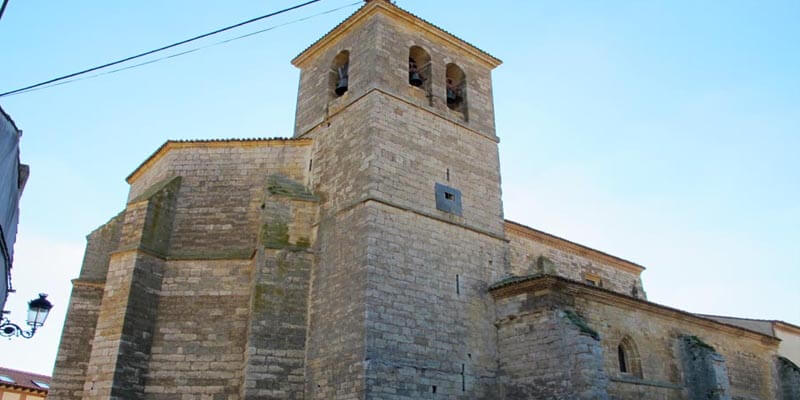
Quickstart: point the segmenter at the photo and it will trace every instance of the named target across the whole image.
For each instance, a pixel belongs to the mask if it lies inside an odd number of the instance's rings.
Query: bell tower
[[[486,288],[504,275],[506,243],[504,232],[497,137],[495,133],[491,72],[501,61],[458,38],[385,0],[368,0],[363,7],[291,61],[301,70],[294,137],[314,139],[307,182],[321,198],[309,303],[309,326],[306,347],[306,397],[310,399],[390,398],[397,399],[442,398],[487,399],[495,395],[496,349],[493,305]]]

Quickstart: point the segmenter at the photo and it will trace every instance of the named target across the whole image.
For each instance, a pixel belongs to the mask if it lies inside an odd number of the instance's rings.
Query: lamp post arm
[[[11,322],[5,317],[0,324],[0,336],[10,338],[14,336],[21,337],[28,339],[32,337],[35,334],[36,328],[34,325],[28,332],[19,327],[18,325]]]

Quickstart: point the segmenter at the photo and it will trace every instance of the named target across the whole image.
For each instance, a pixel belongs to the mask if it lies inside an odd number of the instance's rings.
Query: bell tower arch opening
[[[446,67],[446,104],[449,109],[462,113],[465,119],[467,119],[467,112],[468,108],[467,103],[467,82],[465,73],[459,66],[454,63],[449,63]]]
[[[349,56],[350,54],[348,50],[341,50],[334,58],[331,65],[330,74],[329,72],[330,92],[332,93],[332,97],[340,97],[348,91],[349,81]]]
[[[426,93],[430,93],[431,81],[431,59],[429,54],[421,47],[416,45],[409,48],[409,84],[416,87],[423,89]]]

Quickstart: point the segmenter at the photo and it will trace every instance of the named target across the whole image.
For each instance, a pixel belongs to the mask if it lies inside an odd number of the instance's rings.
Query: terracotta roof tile
[[[33,373],[0,367],[0,385],[11,386],[39,391],[48,392],[51,377]],[[35,382],[39,382],[48,386],[48,387],[43,387],[36,384]],[[8,382],[7,379],[3,379],[3,377],[8,378],[14,382]]]

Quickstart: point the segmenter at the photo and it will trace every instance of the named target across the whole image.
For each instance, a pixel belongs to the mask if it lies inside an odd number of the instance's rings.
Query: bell
[[[423,80],[419,73],[415,71],[414,71],[410,73],[409,83],[413,86],[418,87],[422,86],[423,82]]]
[[[458,96],[455,90],[450,88],[447,88],[447,103],[448,105],[452,105],[457,104],[458,100]]]
[[[335,90],[336,95],[339,96],[343,95],[348,89],[348,77],[340,77],[337,83]]]

